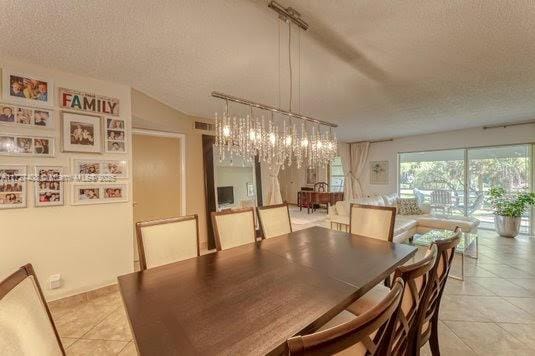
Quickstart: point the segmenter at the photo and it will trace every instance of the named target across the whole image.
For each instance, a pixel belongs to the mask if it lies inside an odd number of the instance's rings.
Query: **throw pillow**
[[[421,215],[422,211],[419,207],[416,199],[414,198],[398,198],[397,201],[397,210],[398,214],[403,215]]]

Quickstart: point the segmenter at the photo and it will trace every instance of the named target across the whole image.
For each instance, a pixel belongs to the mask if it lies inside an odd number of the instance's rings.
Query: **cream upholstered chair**
[[[350,233],[366,237],[388,241],[392,242],[393,238],[396,209],[395,207],[375,206],[371,205],[351,204],[350,215]]]
[[[37,356],[44,355],[50,356],[57,355],[65,355],[64,350],[49,310],[31,264],[27,264],[0,283],[0,355],[33,355]]]
[[[288,206],[287,204],[276,204],[278,205],[265,206],[257,208],[263,238],[269,238],[286,234],[292,232],[291,224]]]
[[[198,215],[193,215],[173,218],[140,222],[136,224],[138,248],[139,250],[141,270],[143,270],[195,257],[200,255],[198,227]]]
[[[254,209],[250,208],[243,208],[211,213],[215,236],[216,247],[218,251],[225,250],[234,247],[254,242],[256,241],[256,233],[254,219]]]

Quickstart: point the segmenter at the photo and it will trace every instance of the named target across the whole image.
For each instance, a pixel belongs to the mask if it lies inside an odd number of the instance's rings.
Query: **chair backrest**
[[[216,247],[218,251],[227,249],[256,241],[256,236],[254,216],[254,210],[251,208],[244,208],[228,211],[216,212],[212,212],[211,215],[214,228]]]
[[[258,215],[263,238],[269,238],[286,234],[292,232],[291,224],[288,206],[287,204],[279,204],[277,205],[265,206],[257,208]]]
[[[328,184],[325,182],[318,182],[314,184],[314,191],[317,192],[327,192],[328,190]]]
[[[410,346],[412,331],[416,324],[420,305],[426,289],[429,284],[430,275],[429,273],[435,264],[437,253],[437,247],[433,244],[424,257],[424,258],[413,264],[398,267],[395,272],[395,279],[400,278],[405,282],[403,295],[399,309],[395,318],[392,318],[388,329],[392,336],[391,343],[388,347],[389,352],[385,354],[400,355],[409,355],[408,350]]]
[[[290,355],[332,355],[345,350],[350,349],[352,355],[374,355],[380,350],[384,348],[384,344],[390,344],[390,336],[387,332],[387,325],[398,309],[401,300],[404,284],[401,279],[397,279],[394,283],[392,288],[385,298],[368,311],[358,316],[354,319],[336,326],[312,334],[301,336],[296,336],[286,340]]]
[[[200,255],[198,225],[198,215],[194,215],[141,222],[136,223],[137,239],[141,269],[143,270],[195,257]]]
[[[393,241],[393,237],[396,209],[395,207],[375,206],[371,205],[351,204],[350,215],[350,230],[351,234],[363,236],[388,241]]]
[[[0,355],[65,355],[63,347],[44,297],[31,264],[27,264],[1,282],[0,283]]]
[[[438,316],[441,298],[450,271],[454,256],[456,247],[460,240],[461,231],[459,227],[456,227],[454,236],[448,239],[440,240],[434,242],[437,250],[437,256],[434,264],[429,273],[429,278],[428,285],[421,300],[415,327],[413,329],[414,334],[411,338],[413,343],[412,348],[418,349],[426,343],[430,336],[433,324],[438,322]]]
[[[452,200],[451,193],[451,191],[447,190],[436,190],[432,192],[431,192],[430,196],[431,200],[431,203],[442,204],[451,204]]]

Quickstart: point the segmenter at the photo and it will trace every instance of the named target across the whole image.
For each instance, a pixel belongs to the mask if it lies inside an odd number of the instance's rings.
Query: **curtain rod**
[[[532,120],[532,121],[521,122],[517,123],[510,123],[500,124],[485,126],[481,127],[485,130],[490,129],[501,128],[505,128],[513,126],[527,125],[531,124],[535,124],[535,121]]]
[[[328,122],[306,116],[289,111],[284,110],[280,108],[254,102],[249,100],[236,97],[219,92],[213,91],[210,96],[217,98],[238,103],[252,107],[254,107],[265,110],[278,113],[289,117],[293,117],[297,118],[318,124],[335,128],[339,126],[338,125]]]
[[[376,143],[387,142],[394,141],[393,137],[388,139],[382,139],[378,140],[364,141],[350,142],[347,144],[354,144],[368,142],[371,144],[372,143]]]

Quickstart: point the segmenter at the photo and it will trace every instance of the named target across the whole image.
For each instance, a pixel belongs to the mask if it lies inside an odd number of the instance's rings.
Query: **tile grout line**
[[[121,307],[117,307],[107,314],[105,314],[105,316],[94,324],[91,328],[82,335],[79,337],[77,341],[81,339],[88,340],[93,340],[91,339],[84,339],[83,337],[86,335],[94,329],[100,324],[109,316]],[[105,341],[109,341],[107,340],[102,340]]]
[[[456,336],[461,342],[464,345],[475,354],[477,354],[477,352],[470,347],[460,336],[456,334],[454,330],[453,330],[444,322],[441,323]]]
[[[133,341],[132,340],[128,342],[127,342],[125,346],[118,352],[118,355],[120,355]]]

